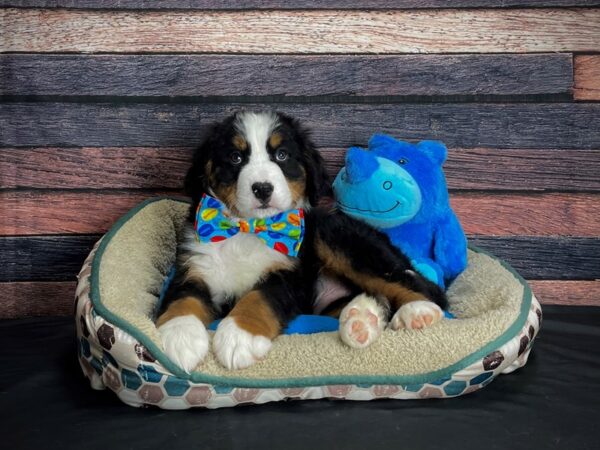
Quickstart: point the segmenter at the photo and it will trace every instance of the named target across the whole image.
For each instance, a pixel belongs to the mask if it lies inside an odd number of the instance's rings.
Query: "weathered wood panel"
[[[506,260],[527,279],[591,280],[600,278],[600,239],[596,238],[509,236],[511,237],[489,237],[477,236],[471,237],[470,242]],[[100,235],[72,235],[66,236],[0,237],[0,282],[13,281],[72,281],[80,269],[85,258]]]
[[[600,100],[600,55],[580,55],[575,56],[574,79],[575,84],[573,93],[576,100]]]
[[[516,53],[539,52],[594,52],[600,47],[600,9],[525,9],[485,10],[379,11],[235,11],[169,12],[50,10],[8,9],[0,10],[0,41],[5,52],[103,52],[124,53],[139,52],[218,53],[222,52],[243,53]]]
[[[4,237],[0,237],[0,281],[73,281],[81,266],[95,243],[101,237],[97,235],[87,235],[75,236]]]
[[[478,235],[520,235],[537,236],[541,235],[584,236],[592,237],[600,235],[600,196],[587,194],[529,194],[495,195],[488,193],[462,193],[451,196],[451,204],[460,220],[467,234]]]
[[[600,195],[578,194],[495,195],[487,193],[460,193],[452,196],[451,202],[467,234],[477,235],[582,236],[592,237],[600,235]],[[29,191],[0,192],[0,210],[5,211],[0,227],[0,235],[12,236],[17,235],[61,234],[69,233],[82,234],[105,233],[118,218],[138,203],[161,192],[104,192],[88,193]]]
[[[449,187],[453,189],[533,190],[578,191],[600,191],[600,150],[547,150],[497,149],[451,149],[444,167]]]
[[[0,319],[16,318],[36,316],[70,316],[73,312],[74,293],[76,288],[76,282],[9,282],[0,284]],[[580,305],[600,306],[600,281],[571,281],[533,280],[528,282],[541,304]]]
[[[0,188],[73,189],[180,189],[183,185],[183,178],[191,162],[193,149],[180,147],[168,148],[131,147],[131,148],[11,148],[0,149]]]
[[[540,280],[533,280],[529,282],[532,290],[538,300],[543,304],[552,304],[576,306],[588,305],[591,306],[600,306],[600,281],[562,281]]]
[[[218,55],[31,55],[10,54],[0,56],[0,91],[7,95],[132,96],[346,96],[474,95],[551,94],[570,92],[573,82],[572,56],[567,54],[505,55],[434,55],[360,56],[340,55],[334,56]]]
[[[0,283],[0,319],[7,319],[36,316],[69,316],[73,314],[73,305],[76,286],[76,282],[18,282],[14,283]]]
[[[497,8],[516,7],[599,6],[600,2],[592,0],[455,0],[451,2],[444,0],[330,0],[326,2],[313,0],[297,0],[293,2],[282,0],[228,0],[216,2],[212,0],[154,0],[150,3],[146,0],[0,0],[0,6],[16,7],[72,8],[113,9],[142,9],[146,8],[159,9],[208,9],[233,10],[256,9],[336,9],[340,10],[355,9],[391,9],[410,8],[414,9],[429,8],[457,8],[474,7]]]
[[[165,148],[132,147],[127,148],[8,148],[0,149],[0,188],[77,189],[180,189],[184,175],[191,162],[192,148],[177,147]],[[600,150],[538,150],[516,149],[461,149],[451,148],[444,168],[449,188],[465,190],[538,191],[544,190],[600,192]],[[333,179],[342,166],[346,149],[323,148],[322,152],[328,172]]]
[[[600,104],[561,104],[557,103],[537,104],[381,104],[374,105],[354,104],[210,104],[152,104],[119,105],[104,103],[85,104],[75,103],[4,103],[0,113],[0,146],[8,147],[47,146],[107,146],[193,146],[199,143],[201,134],[208,124],[242,108],[247,109],[275,108],[300,119],[312,130],[316,144],[321,147],[345,147],[353,145],[365,145],[371,134],[377,131],[408,139],[440,139],[450,147],[479,148],[600,149]]]
[[[0,210],[5,211],[0,226],[0,235],[16,236],[21,235],[54,234],[65,234],[69,233],[80,234],[104,233],[113,225],[116,220],[134,206],[147,198],[162,194],[157,192],[130,192],[124,193],[102,192],[93,194],[83,193],[50,193],[42,191],[25,191],[0,192]]]
[[[474,236],[470,238],[470,243],[486,250],[509,263],[526,279],[536,279],[587,280],[600,278],[600,238],[585,238],[563,237],[558,238],[521,236],[503,237]]]

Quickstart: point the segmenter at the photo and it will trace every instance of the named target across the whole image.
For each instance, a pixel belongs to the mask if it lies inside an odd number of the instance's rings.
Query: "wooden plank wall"
[[[543,304],[600,304],[600,0],[462,0],[448,2],[438,0],[286,1],[130,0],[0,0],[0,318],[70,313],[77,270],[93,244],[121,214],[148,196],[177,193],[193,150],[207,124],[239,108],[274,108],[301,118],[312,130],[332,176],[340,168],[345,147],[364,144],[374,131],[386,132],[405,139],[442,139],[451,148],[446,170],[453,204],[472,242],[508,260],[529,280]]]

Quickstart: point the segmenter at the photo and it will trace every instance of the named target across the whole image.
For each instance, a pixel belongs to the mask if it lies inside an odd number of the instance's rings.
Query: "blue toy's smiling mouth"
[[[389,209],[380,211],[371,210],[367,209],[362,209],[348,206],[338,201],[338,203],[343,209],[356,210],[354,211],[373,213],[377,213],[381,214],[390,212],[396,208],[400,205],[400,204],[399,200],[398,202],[397,200],[395,205]]]

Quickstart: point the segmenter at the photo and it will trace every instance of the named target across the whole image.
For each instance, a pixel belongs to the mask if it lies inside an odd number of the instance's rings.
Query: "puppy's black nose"
[[[273,192],[274,188],[272,184],[267,182],[259,182],[252,184],[252,191],[257,199],[264,203],[268,202]]]

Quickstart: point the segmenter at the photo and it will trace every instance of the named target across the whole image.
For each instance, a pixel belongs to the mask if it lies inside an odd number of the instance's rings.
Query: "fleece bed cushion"
[[[220,366],[211,353],[191,374],[185,373],[164,354],[153,317],[163,284],[174,262],[177,241],[189,207],[185,200],[157,198],[142,203],[123,216],[96,245],[86,260],[80,273],[76,296],[76,318],[79,360],[83,371],[95,389],[110,388],[124,402],[133,406],[155,405],[167,409],[183,409],[194,407],[218,408],[246,403],[262,403],[287,399],[341,398],[351,400],[369,400],[377,398],[406,399],[452,397],[476,391],[491,382],[497,375],[511,372],[525,364],[541,323],[541,308],[525,281],[506,264],[474,247],[469,249],[469,267],[448,289],[449,311],[455,316],[423,330],[386,330],[378,341],[366,350],[353,349],[343,345],[336,332],[283,335],[276,339],[266,359],[247,369],[231,371]]]

